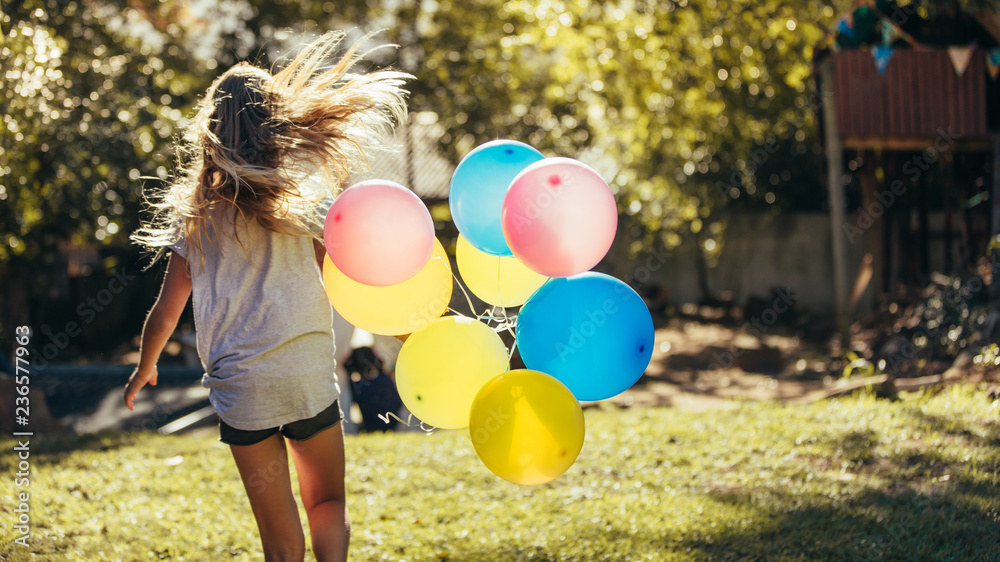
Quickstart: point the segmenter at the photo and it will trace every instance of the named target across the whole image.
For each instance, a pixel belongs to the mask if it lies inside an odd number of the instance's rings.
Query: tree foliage
[[[277,0],[262,2],[160,2],[153,0],[99,0],[93,1],[28,0],[0,5],[0,66],[4,70],[0,100],[4,131],[0,152],[0,263],[52,261],[56,244],[67,241],[78,247],[125,246],[140,217],[142,185],[167,181],[175,167],[173,147],[194,103],[219,71],[244,58],[268,66],[299,33],[327,28],[334,13],[363,19],[370,9],[364,1],[338,3]]]
[[[634,250],[656,242],[675,247],[688,231],[702,238],[708,253],[721,247],[715,240],[723,231],[719,210],[752,206],[819,208],[826,194],[819,177],[819,156],[815,144],[814,101],[809,85],[812,53],[847,2],[808,0],[731,1],[699,0],[599,2],[595,0],[524,2],[481,0],[473,2],[444,1],[424,4],[408,19],[414,23],[420,57],[415,105],[437,110],[446,126],[445,148],[456,159],[474,145],[500,136],[524,140],[552,153],[581,156],[611,178],[623,214],[629,218]]]
[[[447,130],[441,147],[455,162],[478,143],[502,137],[524,140],[548,153],[581,157],[611,179],[637,248],[657,241],[675,247],[685,233],[696,233],[711,252],[723,230],[719,210],[752,206],[818,207],[823,202],[809,84],[811,51],[847,4],[846,0],[769,1],[667,0],[597,2],[592,0],[526,2],[487,0],[309,2],[268,0],[189,4],[148,0],[86,3],[31,0],[6,7],[2,17],[3,109],[6,130],[0,156],[0,223],[0,262],[16,255],[35,258],[60,238],[81,243],[124,244],[140,213],[140,187],[144,181],[163,181],[172,170],[171,145],[191,105],[218,70],[246,57],[269,65],[290,37],[363,21],[362,30],[387,27],[388,36],[402,45],[396,65],[415,73],[413,109],[436,111]]]
[[[142,178],[166,179],[173,164],[169,146],[183,120],[182,111],[211,76],[211,69],[190,64],[191,51],[171,39],[178,25],[155,11],[143,11],[141,2],[131,2],[132,9],[89,3],[30,0],[6,5],[2,16],[3,45],[0,50],[4,73],[0,103],[6,129],[0,151],[0,222],[0,262],[18,255],[29,261],[39,259],[59,241],[70,241],[79,245],[122,242],[137,223]]]

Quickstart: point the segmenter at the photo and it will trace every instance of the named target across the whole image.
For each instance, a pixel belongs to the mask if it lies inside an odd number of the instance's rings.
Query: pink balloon
[[[385,180],[367,180],[345,190],[336,198],[327,215],[324,227],[324,238],[327,252],[337,268],[353,281],[372,286],[387,286],[405,281],[421,270],[431,257],[434,245],[434,224],[427,208],[416,194],[399,184]]]
[[[505,238],[514,255],[532,270],[550,277],[566,277],[587,271],[599,263],[609,250],[616,234],[618,220],[616,203],[609,186],[595,170],[574,159],[558,157],[544,159],[528,166],[513,179],[502,205],[502,227]]]

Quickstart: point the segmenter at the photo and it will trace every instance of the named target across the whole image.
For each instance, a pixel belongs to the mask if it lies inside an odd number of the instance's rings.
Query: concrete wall
[[[767,296],[776,288],[791,288],[797,295],[797,307],[819,314],[833,314],[835,307],[831,237],[829,215],[822,213],[796,213],[777,215],[755,214],[737,214],[730,217],[722,250],[715,263],[708,266],[708,286],[716,296],[730,291],[736,304],[742,306],[750,295]],[[689,237],[679,248],[665,255],[665,259],[655,259],[656,255],[642,256],[631,264],[630,278],[640,282],[647,277],[642,268],[653,269],[649,283],[658,283],[667,288],[673,303],[696,302],[700,299],[693,237]],[[867,234],[847,244],[848,274],[848,290],[853,284],[868,245]]]

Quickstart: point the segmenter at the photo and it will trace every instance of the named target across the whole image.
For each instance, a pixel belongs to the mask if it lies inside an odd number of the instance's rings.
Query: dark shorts
[[[293,422],[276,427],[260,430],[241,430],[232,427],[220,419],[220,441],[229,445],[243,446],[256,444],[279,432],[287,438],[298,441],[302,441],[312,438],[322,431],[331,427],[342,421],[343,417],[340,407],[338,398],[327,408],[312,418]]]

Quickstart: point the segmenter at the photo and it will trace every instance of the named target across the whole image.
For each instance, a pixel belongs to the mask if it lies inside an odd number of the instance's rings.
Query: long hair
[[[206,92],[178,147],[178,172],[175,181],[145,197],[153,215],[131,237],[137,244],[160,251],[182,238],[204,258],[202,239],[212,240],[225,225],[216,224],[219,217],[228,217],[235,235],[237,216],[273,232],[321,238],[324,204],[337,194],[353,169],[367,165],[366,152],[381,145],[386,134],[406,119],[405,91],[401,86],[411,75],[385,69],[357,75],[351,71],[365,56],[356,54],[360,44],[353,45],[332,67],[325,67],[342,40],[344,33],[328,33],[305,47],[285,68],[273,74],[245,63],[237,64],[218,77]]]

